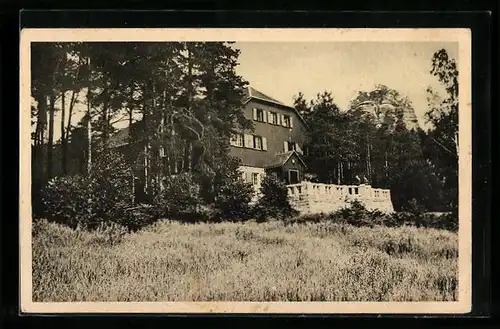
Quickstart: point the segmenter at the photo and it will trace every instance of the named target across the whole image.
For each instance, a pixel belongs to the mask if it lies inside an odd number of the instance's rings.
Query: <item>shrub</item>
[[[253,195],[253,189],[250,184],[244,182],[238,167],[241,165],[241,160],[230,156],[224,156],[215,160],[212,170],[201,173],[200,178],[202,189],[202,197],[204,201],[211,209],[205,213],[209,220],[230,220],[237,221],[246,220],[251,217],[251,211],[250,202]]]
[[[336,222],[346,223],[350,224],[354,226],[374,226],[374,219],[378,213],[374,213],[374,217],[366,208],[363,203],[357,200],[354,200],[349,202],[350,205],[342,208],[335,212],[330,215],[330,219]]]
[[[297,211],[292,208],[288,200],[288,192],[285,184],[273,176],[271,175],[266,175],[262,181],[261,192],[262,195],[254,207],[255,215],[259,220],[264,220],[272,218],[282,219],[297,215]]]
[[[50,180],[40,193],[47,218],[74,227],[94,228],[101,223],[119,221],[123,213],[123,209],[131,204],[132,198],[132,190],[130,169],[126,164],[121,154],[110,150],[101,150],[95,153],[91,174],[86,176],[78,175],[57,177]]]
[[[458,217],[456,212],[446,213],[442,214],[424,213],[418,214],[407,212],[396,212],[387,217],[383,225],[390,226],[386,223],[391,222],[398,226],[406,225],[419,227],[430,228],[443,229],[451,231],[458,231]]]
[[[91,201],[91,206],[96,217],[101,218],[105,221],[112,221],[120,217],[123,209],[132,205],[132,198],[133,194],[132,183],[133,176],[131,167],[126,163],[122,154],[112,150],[103,149],[95,153],[91,172],[89,176],[92,196]]]
[[[425,207],[418,202],[415,198],[413,198],[405,205],[403,205],[402,210],[409,213],[420,216],[421,215],[425,212]]]
[[[164,189],[156,195],[153,202],[158,209],[159,214],[185,220],[194,220],[200,211],[203,203],[200,194],[200,186],[192,173],[183,173],[176,175],[164,178]]]
[[[153,205],[145,204],[140,204],[136,206],[129,208],[124,208],[122,212],[121,216],[118,217],[117,223],[128,227],[131,231],[135,231],[152,224],[162,215],[159,213],[158,208]]]
[[[46,216],[50,220],[65,224],[74,228],[86,223],[92,216],[92,209],[89,205],[90,190],[90,185],[87,178],[77,175],[73,176],[67,176],[52,178],[41,191],[41,197]]]
[[[227,181],[220,187],[215,200],[214,207],[216,212],[216,216],[220,219],[227,219],[235,221],[240,221],[249,219],[251,216],[251,210],[250,203],[253,193],[253,189],[250,184],[244,182],[240,179],[233,181]]]

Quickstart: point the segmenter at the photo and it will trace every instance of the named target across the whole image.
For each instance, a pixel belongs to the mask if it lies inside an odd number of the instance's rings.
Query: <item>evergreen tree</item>
[[[448,208],[456,208],[458,204],[458,114],[459,107],[458,100],[458,71],[456,61],[449,56],[445,49],[441,49],[433,55],[430,73],[438,78],[446,89],[446,96],[442,98],[431,88],[427,88],[429,109],[426,114],[427,120],[431,127],[424,136],[422,134],[424,148],[427,159],[431,162],[443,184],[443,197],[447,199]]]
[[[344,183],[345,179],[344,172],[346,167],[357,158],[356,147],[354,140],[349,135],[350,130],[349,119],[347,114],[341,112],[337,105],[334,102],[331,93],[325,92],[317,95],[315,100],[311,101],[310,107],[307,106],[305,101],[300,94],[295,99],[295,104],[296,108],[306,114],[305,119],[308,125],[307,140],[305,147],[307,151],[306,158],[310,172],[316,177],[318,181],[328,183]]]

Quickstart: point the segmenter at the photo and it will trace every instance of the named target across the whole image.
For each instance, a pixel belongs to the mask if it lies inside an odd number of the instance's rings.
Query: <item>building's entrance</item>
[[[299,183],[299,171],[297,170],[289,170],[289,180],[288,178],[289,184],[295,184]]]

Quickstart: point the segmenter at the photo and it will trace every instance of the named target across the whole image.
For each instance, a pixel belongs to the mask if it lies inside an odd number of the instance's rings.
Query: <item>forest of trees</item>
[[[148,195],[154,195],[175,167],[178,171],[192,174],[202,187],[206,199],[215,200],[221,187],[237,180],[236,170],[238,161],[229,157],[228,140],[235,128],[252,129],[252,122],[242,116],[244,89],[248,83],[234,71],[238,63],[239,50],[232,48],[230,43],[213,42],[167,43],[33,43],[31,48],[32,136],[33,198],[55,176],[88,175],[92,173],[95,154],[107,150],[117,122],[126,120],[130,129],[139,121],[140,125],[130,136],[130,145],[141,145],[132,158],[125,158],[131,167],[142,166],[145,175],[144,188]],[[310,129],[306,160],[313,175],[319,181],[335,183],[351,183],[356,175],[363,174],[373,186],[391,189],[395,205],[399,210],[414,202],[430,211],[449,210],[457,206],[458,182],[458,73],[455,61],[447,56],[446,50],[439,50],[430,61],[430,73],[436,76],[446,88],[447,94],[443,96],[429,89],[427,120],[432,124],[428,131],[407,129],[400,116],[377,118],[360,110],[359,104],[369,102],[376,104],[389,100],[397,108],[411,106],[411,102],[396,91],[385,86],[378,86],[371,92],[361,92],[351,103],[349,111],[343,111],[335,104],[333,94],[326,92],[319,94],[315,100],[307,101],[300,92],[295,99],[295,106],[306,120]],[[74,126],[77,108],[85,108],[82,119]],[[57,126],[61,138],[54,138]],[[75,163],[86,164],[75,168]]]
[[[161,177],[167,175],[175,163],[181,172],[196,172],[200,180],[213,182],[226,166],[232,170],[235,164],[228,159],[228,138],[235,127],[251,127],[251,121],[245,119],[242,112],[242,100],[246,82],[234,72],[239,52],[226,43],[128,43],[33,43],[32,48],[32,96],[35,101],[32,110],[34,188],[41,188],[54,174],[54,169],[57,165],[62,173],[90,173],[92,169],[92,154],[97,150],[106,149],[111,135],[115,130],[113,124],[120,120],[128,120],[131,128],[138,117],[142,126],[130,138],[143,141],[140,152],[127,152],[135,155],[135,159],[128,159],[131,164],[145,166],[145,189],[152,194],[155,187],[162,183]],[[82,120],[73,128],[72,121],[77,103],[85,104],[86,110]],[[72,168],[70,159],[84,159],[85,168]],[[54,140],[54,125],[60,125],[61,137],[59,141]],[[59,143],[61,155],[56,160],[54,153],[55,143]],[[55,112],[60,112],[60,122],[55,122]]]
[[[438,78],[448,94],[441,96],[430,88],[427,89],[428,109],[425,117],[430,128],[425,131],[419,127],[407,127],[408,119],[404,113],[414,113],[410,100],[395,90],[380,84],[370,91],[359,91],[357,97],[351,101],[349,108],[343,111],[335,104],[333,95],[329,92],[318,93],[315,99],[307,101],[302,93],[298,93],[294,99],[295,106],[307,122],[309,134],[306,156],[312,176],[318,181],[326,183],[353,184],[361,177],[373,186],[390,189],[395,209],[401,210],[416,206],[428,211],[450,211],[456,209],[458,194],[458,72],[455,60],[450,58],[444,49],[436,52],[430,62],[430,73]],[[371,105],[376,111],[365,111],[362,105]]]

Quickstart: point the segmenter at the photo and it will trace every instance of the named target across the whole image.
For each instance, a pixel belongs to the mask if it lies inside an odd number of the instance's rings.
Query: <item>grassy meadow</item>
[[[37,302],[82,301],[370,301],[450,301],[458,299],[458,237],[456,233],[438,229],[409,227],[360,227],[325,222],[287,225],[283,222],[188,224],[164,220],[135,233],[108,231],[86,232],[43,221],[36,224],[33,236],[33,300]]]

